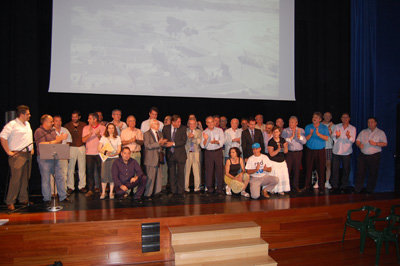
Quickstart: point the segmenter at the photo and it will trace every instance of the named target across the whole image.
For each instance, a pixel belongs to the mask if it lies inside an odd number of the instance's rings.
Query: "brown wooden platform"
[[[270,244],[270,249],[279,249],[335,242],[341,240],[344,221],[348,209],[358,208],[363,205],[373,205],[382,208],[382,215],[386,215],[393,204],[400,204],[400,198],[391,192],[371,195],[360,195],[356,194],[306,197],[300,198],[286,198],[205,204],[195,204],[189,205],[90,210],[61,211],[57,213],[46,212],[19,214],[0,214],[0,219],[8,218],[11,222],[0,227],[0,265],[48,265],[59,259],[65,265],[87,265],[128,264],[148,262],[170,262],[174,260],[170,244],[169,226],[199,225],[250,221],[254,221],[261,226],[262,238]],[[141,254],[141,223],[160,222],[161,228],[161,251]],[[356,239],[360,236],[353,230],[349,230],[346,239]]]

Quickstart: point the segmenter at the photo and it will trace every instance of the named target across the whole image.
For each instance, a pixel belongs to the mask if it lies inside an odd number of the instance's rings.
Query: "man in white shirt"
[[[248,158],[245,169],[250,176],[250,190],[252,199],[259,199],[260,195],[261,186],[264,198],[269,198],[268,192],[273,190],[279,181],[278,177],[269,175],[272,169],[271,167],[271,163],[267,155],[261,154],[261,147],[259,143],[254,143],[252,146],[253,151],[253,155]]]
[[[13,211],[15,210],[15,203],[18,196],[18,202],[24,205],[29,204],[28,184],[31,173],[32,156],[34,152],[32,130],[28,121],[29,121],[31,114],[28,106],[21,105],[17,107],[17,118],[6,124],[0,134],[1,145],[9,157],[8,161],[10,166],[11,174],[6,200],[8,210]]]
[[[359,148],[361,152],[358,157],[357,168],[357,173],[355,183],[355,190],[358,194],[363,191],[364,183],[365,178],[367,169],[369,170],[369,175],[366,189],[366,193],[373,193],[377,181],[382,148],[387,146],[387,138],[385,134],[381,129],[377,128],[377,119],[374,117],[370,117],[368,120],[368,128],[361,131],[358,136],[356,140],[356,144]]]
[[[143,145],[143,134],[140,130],[135,127],[136,125],[136,119],[133,115],[129,115],[131,116],[128,116],[126,121],[127,121],[128,128],[122,130],[121,135],[121,139],[123,147],[129,147],[129,148],[131,152],[131,158],[136,160],[139,164],[140,166],[141,162],[141,145]]]
[[[230,123],[231,124],[231,128],[230,128],[225,131],[225,151],[224,153],[226,161],[229,157],[229,150],[234,147],[237,147],[242,153],[241,140],[242,129],[238,128],[239,124],[239,120],[237,118],[233,118]]]
[[[347,190],[349,186],[349,178],[351,163],[352,146],[355,141],[356,137],[356,128],[350,124],[350,117],[348,113],[343,113],[341,117],[342,122],[334,126],[332,130],[331,136],[334,142],[332,152],[333,153],[332,160],[332,176],[330,180],[330,183],[335,190],[339,189],[339,178],[341,181],[340,189],[343,191]],[[339,177],[339,172],[341,163],[343,171],[341,179]]]
[[[221,128],[216,127],[214,118],[210,115],[206,120],[207,129],[203,131],[201,143],[200,142],[201,147],[205,149],[204,157],[205,167],[205,172],[207,192],[212,194],[216,185],[217,188],[217,193],[224,196],[223,187],[223,154],[222,147],[225,142],[225,136]],[[215,186],[213,183],[213,176],[215,176]]]
[[[57,115],[56,114],[53,118],[54,124],[54,128],[57,135],[57,136],[61,136],[62,134],[66,134],[67,138],[60,143],[62,144],[68,144],[68,145],[72,143],[72,137],[70,133],[67,128],[61,126],[62,124],[62,120],[61,116]],[[59,160],[59,164],[61,169],[62,175],[65,178],[64,182],[66,191],[67,189],[67,185],[68,165],[68,160]],[[54,178],[53,173],[50,178],[51,188],[51,192],[54,196],[57,192],[57,188],[54,192]]]
[[[142,122],[140,130],[144,133],[148,131],[150,128],[150,120],[154,119],[158,121],[157,118],[159,111],[157,107],[151,107],[149,113],[149,119],[146,120]],[[164,126],[164,125],[160,120],[159,123],[159,131],[163,131],[162,130]]]

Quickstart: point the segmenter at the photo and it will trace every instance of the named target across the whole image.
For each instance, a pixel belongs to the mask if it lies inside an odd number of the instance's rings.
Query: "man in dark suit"
[[[143,134],[144,144],[144,164],[146,168],[147,176],[147,181],[145,193],[145,197],[151,197],[153,194],[156,195],[161,192],[162,184],[162,174],[160,166],[160,152],[163,146],[167,141],[159,130],[160,125],[159,121],[155,119],[150,119],[150,129]]]
[[[184,170],[187,157],[185,146],[187,140],[186,127],[181,125],[181,119],[179,115],[172,115],[171,125],[165,126],[163,129],[163,135],[167,140],[166,146],[167,150],[166,156],[168,165],[170,188],[172,193],[175,194],[183,195],[185,182],[184,177]]]
[[[248,129],[243,131],[241,137],[243,156],[246,162],[249,157],[253,155],[252,145],[255,143],[259,143],[261,147],[261,151],[264,155],[265,151],[265,147],[264,143],[263,134],[260,129],[256,129],[255,126],[256,126],[256,122],[254,118],[250,118],[248,124]]]

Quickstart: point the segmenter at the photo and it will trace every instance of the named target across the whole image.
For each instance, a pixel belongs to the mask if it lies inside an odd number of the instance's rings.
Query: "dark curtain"
[[[367,118],[375,115],[375,107],[376,71],[376,0],[351,0],[351,30],[352,34],[351,43],[351,107],[352,124],[358,129],[365,128]]]

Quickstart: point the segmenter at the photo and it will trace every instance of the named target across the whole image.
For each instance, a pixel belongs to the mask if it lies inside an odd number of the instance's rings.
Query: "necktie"
[[[158,136],[157,132],[153,131],[153,132],[155,136],[156,142],[158,142]]]
[[[190,152],[194,152],[194,144],[192,138],[190,141]],[[192,135],[193,134],[193,130],[191,130]]]
[[[251,130],[251,136],[253,143],[254,141],[254,130]]]
[[[172,139],[173,142],[175,142],[175,140],[176,128],[174,128],[171,139]],[[171,150],[171,152],[174,153],[174,148],[172,145]]]

